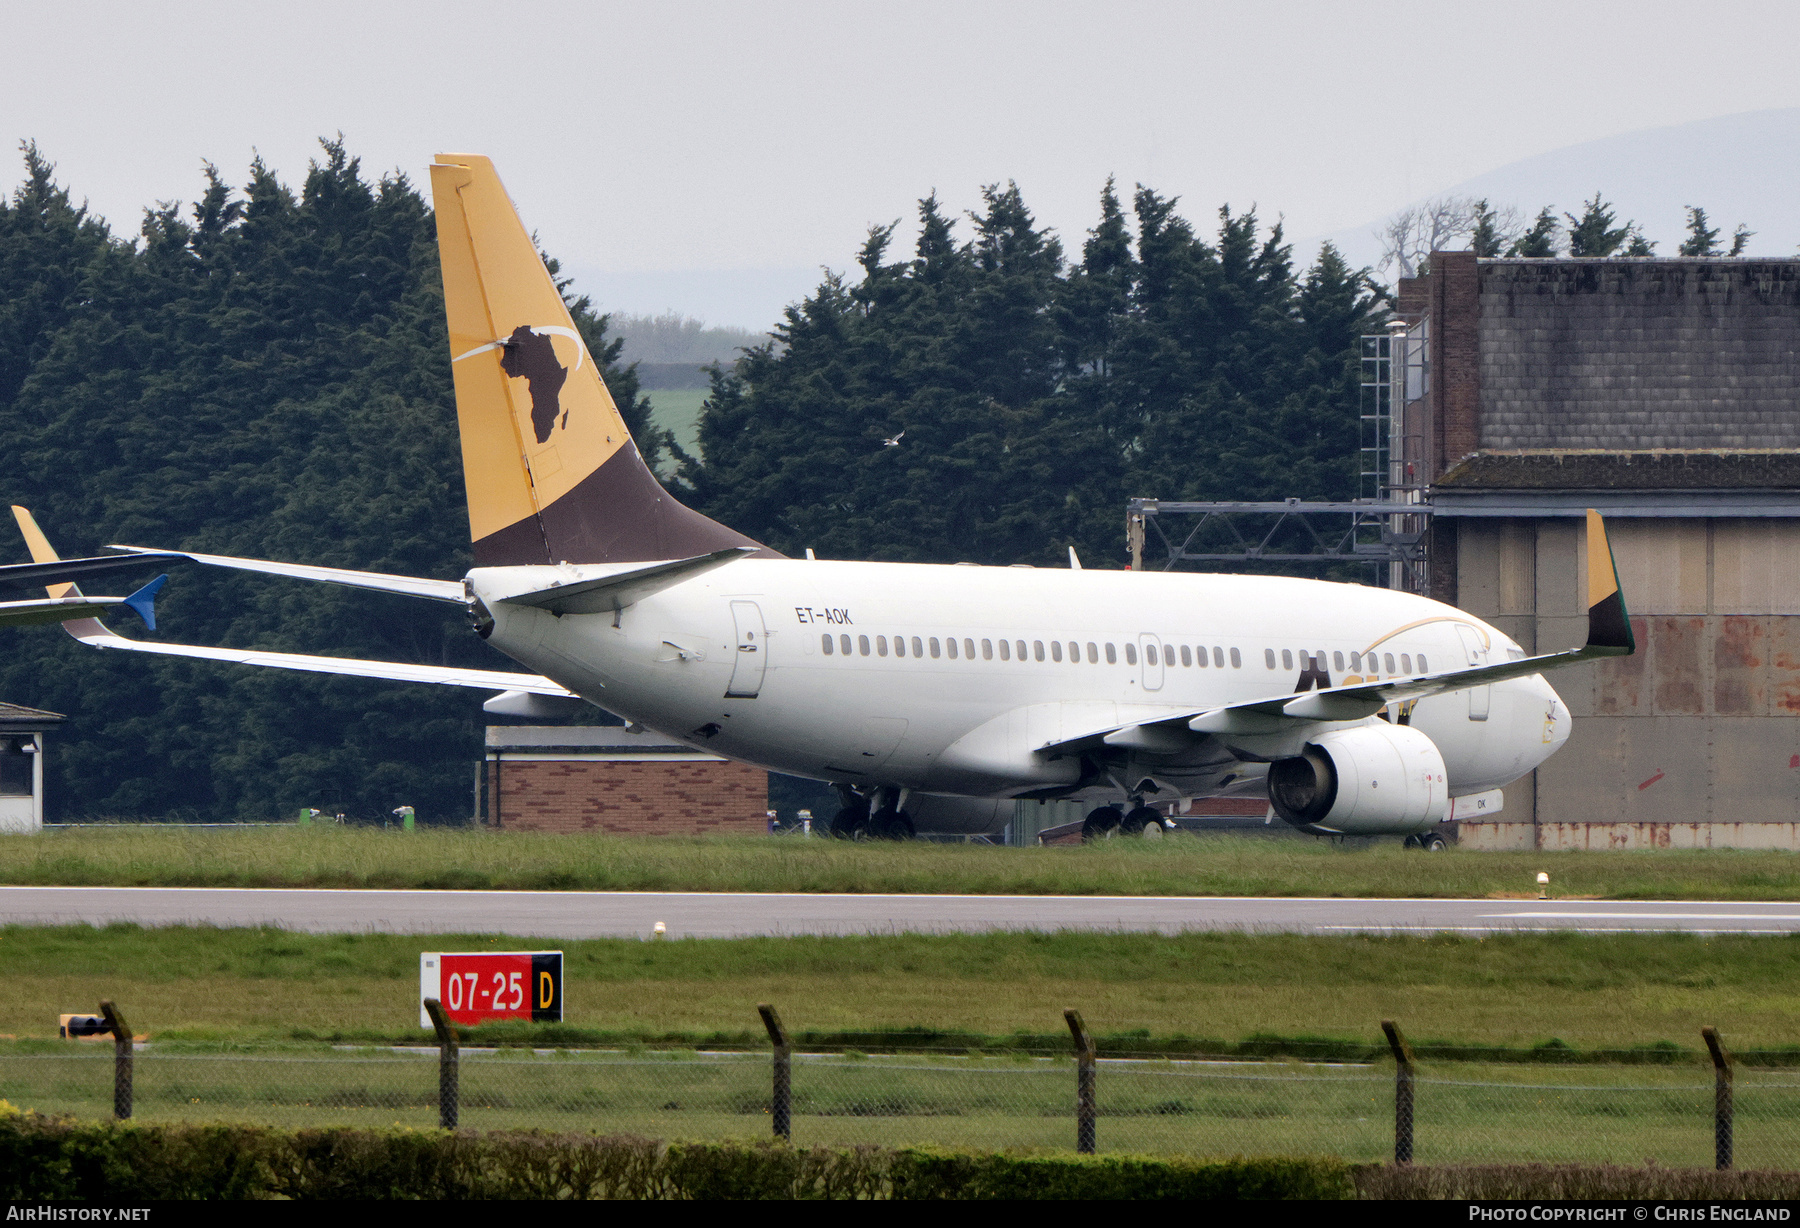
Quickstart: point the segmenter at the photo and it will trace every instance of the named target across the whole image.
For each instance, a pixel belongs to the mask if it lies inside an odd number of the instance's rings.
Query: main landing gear
[[[1444,836],[1435,832],[1422,835],[1408,835],[1403,842],[1403,847],[1410,849],[1421,849],[1432,852],[1441,852],[1447,849],[1448,843]]]
[[[1159,811],[1145,805],[1138,799],[1133,799],[1134,804],[1127,810],[1111,806],[1096,808],[1085,817],[1082,828],[1082,839],[1086,841],[1111,838],[1115,836],[1161,836],[1165,828],[1165,818]]]
[[[832,836],[844,839],[910,840],[914,837],[915,831],[910,815],[898,807],[899,795],[897,790],[882,788],[869,797],[845,791],[842,807],[830,824]]]

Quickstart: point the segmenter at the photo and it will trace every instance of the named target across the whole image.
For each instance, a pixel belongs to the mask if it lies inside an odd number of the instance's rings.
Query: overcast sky
[[[1183,212],[1204,224],[1222,201],[1285,216],[1290,236],[1326,235],[1364,224],[1414,199],[1533,155],[1626,132],[1799,103],[1800,4],[1782,3],[1235,3],[609,3],[92,3],[56,5],[0,0],[0,132],[38,141],[66,184],[126,232],[149,202],[195,197],[206,158],[239,183],[254,152],[297,181],[322,134],[341,132],[371,172],[400,168],[416,179],[437,150],[488,153],[544,246],[630,310],[668,306],[716,316],[742,310],[687,286],[786,278],[803,288],[820,266],[846,267],[869,224],[911,216],[915,199],[934,188],[956,209],[975,204],[980,184],[1013,178],[1041,219],[1077,247],[1108,174],[1183,197]]]

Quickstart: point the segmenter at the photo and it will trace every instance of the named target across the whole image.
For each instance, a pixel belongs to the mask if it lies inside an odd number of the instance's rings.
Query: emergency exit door
[[[753,601],[735,600],[730,603],[736,639],[732,673],[725,697],[753,698],[759,695],[767,660],[766,628],[758,605]]]

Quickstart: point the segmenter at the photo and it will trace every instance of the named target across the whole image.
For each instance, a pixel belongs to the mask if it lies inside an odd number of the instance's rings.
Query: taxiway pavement
[[[261,889],[91,887],[0,887],[0,924],[136,923],[142,925],[277,926],[303,932],[494,933],[533,938],[648,937],[659,920],[670,937],[976,932],[997,930],[1151,932],[1218,931],[1329,933],[1487,933],[1525,931],[1756,933],[1800,933],[1800,902],[1613,901],[1062,896]]]

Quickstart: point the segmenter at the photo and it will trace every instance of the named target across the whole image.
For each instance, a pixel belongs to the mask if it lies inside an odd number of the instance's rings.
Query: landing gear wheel
[[[1149,826],[1161,827],[1162,815],[1154,809],[1147,806],[1140,805],[1125,813],[1120,823],[1119,833],[1123,835],[1141,836]]]
[[[1436,833],[1433,833],[1419,837],[1420,845],[1425,851],[1434,852],[1441,852],[1447,849],[1448,843],[1443,835]]]
[[[1084,819],[1081,836],[1084,841],[1109,838],[1115,833],[1122,821],[1121,810],[1113,807],[1101,807],[1093,810]]]
[[[1403,848],[1410,850],[1414,850],[1421,847],[1420,837],[1416,835],[1407,835],[1403,841]]]
[[[870,815],[867,803],[848,805],[841,809],[831,822],[830,831],[832,836],[842,839],[854,839],[868,830]]]
[[[916,833],[909,815],[905,812],[889,808],[885,808],[874,813],[869,820],[868,833],[874,839],[901,841],[912,839]]]

